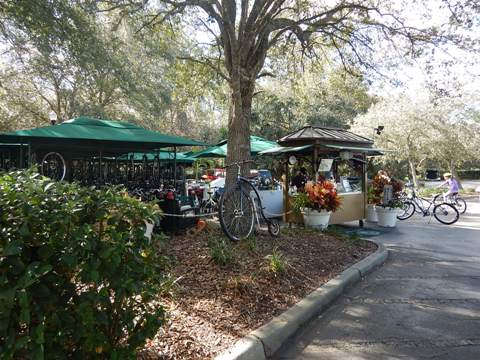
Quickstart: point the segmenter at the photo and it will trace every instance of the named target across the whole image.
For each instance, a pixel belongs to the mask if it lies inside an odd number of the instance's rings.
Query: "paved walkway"
[[[480,360],[480,202],[469,203],[469,209],[455,226],[437,225],[435,219],[428,225],[428,218],[417,218],[400,223],[398,227],[382,234],[376,238],[384,243],[391,252],[386,263],[336,301],[329,310],[314,320],[291,341],[279,351],[276,359],[333,359],[337,360],[410,359],[441,359]]]

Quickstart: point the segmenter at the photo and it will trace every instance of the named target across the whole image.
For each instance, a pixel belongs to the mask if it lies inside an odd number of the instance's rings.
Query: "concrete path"
[[[408,359],[441,359],[480,360],[480,202],[470,202],[468,211],[455,226],[439,225],[434,219],[428,224],[428,218],[416,218],[400,223],[398,227],[387,231],[375,238],[385,244],[390,251],[389,258],[384,266],[374,272],[340,298],[324,313],[315,319],[280,350],[274,359],[333,359],[337,360]]]

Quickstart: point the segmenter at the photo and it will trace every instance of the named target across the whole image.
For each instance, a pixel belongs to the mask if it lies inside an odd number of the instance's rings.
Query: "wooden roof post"
[[[284,180],[283,195],[284,207],[283,205],[284,211],[283,219],[286,223],[287,222],[289,218],[290,205],[289,192],[289,181],[290,183],[289,176],[289,164],[288,159],[285,159],[285,175]]]

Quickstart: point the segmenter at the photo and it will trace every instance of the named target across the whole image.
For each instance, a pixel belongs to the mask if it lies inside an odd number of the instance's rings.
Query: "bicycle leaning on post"
[[[438,204],[434,203],[434,198],[428,199],[418,196],[413,186],[408,186],[412,188],[411,196],[399,198],[403,204],[401,213],[396,217],[400,220],[405,220],[411,217],[416,211],[421,213],[424,217],[426,216],[435,217],[436,220],[443,224],[449,225],[455,223],[459,218],[459,212],[456,207],[448,203],[443,202]]]
[[[225,168],[233,166],[237,166],[237,176],[236,183],[225,191],[222,195],[219,202],[219,218],[222,229],[228,238],[234,241],[238,241],[247,237],[252,233],[255,221],[258,227],[260,227],[260,220],[264,221],[267,225],[269,233],[273,236],[278,236],[280,229],[279,223],[275,220],[266,217],[259,193],[253,184],[246,178],[241,175],[241,165],[250,162],[254,162],[251,160],[246,160],[229,164]],[[259,202],[257,207],[255,199]]]

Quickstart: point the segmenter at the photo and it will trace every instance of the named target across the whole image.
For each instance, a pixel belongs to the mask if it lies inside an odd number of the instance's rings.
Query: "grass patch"
[[[233,248],[229,241],[224,238],[214,238],[208,241],[209,252],[213,260],[216,264],[221,266],[225,266],[231,263],[234,259],[234,253]]]
[[[272,254],[266,256],[266,258],[268,262],[267,267],[269,272],[270,272],[277,276],[278,275],[282,275],[286,273],[288,264],[287,260],[285,256],[278,248],[279,247],[274,247],[272,253]]]

